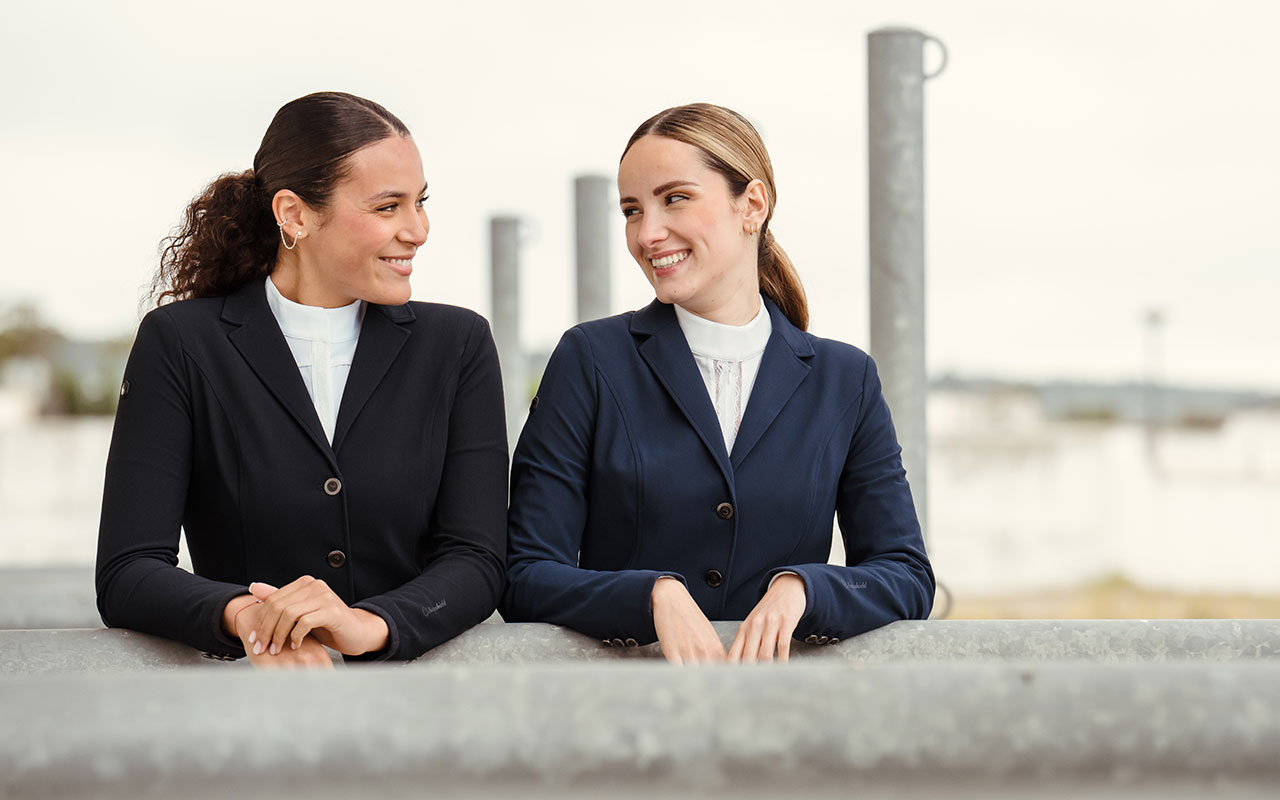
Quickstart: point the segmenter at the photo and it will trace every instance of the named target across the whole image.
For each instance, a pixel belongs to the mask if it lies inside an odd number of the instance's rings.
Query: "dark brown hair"
[[[622,156],[641,138],[647,135],[663,136],[698,148],[707,166],[725,177],[734,196],[742,196],[751,180],[759,179],[764,185],[768,202],[768,213],[760,232],[758,251],[758,269],[761,291],[777,305],[787,319],[799,329],[806,331],[809,319],[806,295],[794,265],[768,229],[777,198],[771,162],[761,137],[748,120],[730,109],[706,103],[696,103],[667,109],[643,122],[629,140]]]
[[[396,117],[376,102],[341,92],[321,92],[303,96],[281,107],[268,127],[250,170],[218,176],[186,209],[180,228],[162,243],[160,265],[152,283],[151,298],[160,304],[172,300],[227,295],[272,272],[281,238],[271,206],[276,192],[288,188],[314,209],[324,209],[336,184],[348,174],[350,156],[360,149],[394,135],[410,136],[408,128]]]

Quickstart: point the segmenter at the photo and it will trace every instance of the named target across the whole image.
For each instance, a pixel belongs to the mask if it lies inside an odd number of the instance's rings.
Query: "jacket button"
[[[713,569],[707,571],[704,575],[704,579],[707,585],[712,588],[717,588],[723,583],[723,575],[717,570]]]
[[[812,634],[804,638],[804,642],[810,644],[818,644],[818,637]]]
[[[729,502],[723,502],[716,506],[716,513],[721,519],[728,520],[732,518],[734,514],[734,508]]]
[[[638,642],[635,638],[628,637],[625,641],[625,647],[638,647]]]
[[[820,645],[826,645],[829,641],[829,637],[825,636],[819,636],[817,642]]]
[[[122,382],[120,390],[120,397],[124,397],[127,396],[130,390],[130,384],[127,379]]]
[[[623,647],[624,643],[623,639],[619,638],[615,638],[611,640],[611,644],[616,647]]]
[[[339,494],[342,488],[341,481],[335,477],[331,477],[324,482],[323,487],[326,494],[330,496],[335,496]]]
[[[339,550],[334,550],[329,552],[326,559],[329,566],[335,568],[340,568],[345,565],[347,559],[346,554]]]

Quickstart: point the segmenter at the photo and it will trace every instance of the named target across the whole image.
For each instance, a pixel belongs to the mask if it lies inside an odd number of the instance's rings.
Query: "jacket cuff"
[[[207,651],[207,655],[218,660],[232,660],[244,657],[246,653],[242,643],[238,637],[228,636],[223,629],[221,624],[226,605],[235,598],[250,594],[247,586],[229,590],[224,596],[215,598],[214,606],[211,621],[212,626],[211,631],[213,639],[218,647]]]

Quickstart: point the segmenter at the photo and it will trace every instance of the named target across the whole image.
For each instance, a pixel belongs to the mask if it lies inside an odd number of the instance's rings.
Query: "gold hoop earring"
[[[760,229],[757,223],[752,222],[745,225],[744,228],[744,232],[748,235],[755,235]]]
[[[300,236],[300,230],[293,238],[293,243],[291,244],[286,241],[284,227],[285,223],[281,220],[278,225],[281,240],[286,250],[293,250],[296,246],[298,240]]]

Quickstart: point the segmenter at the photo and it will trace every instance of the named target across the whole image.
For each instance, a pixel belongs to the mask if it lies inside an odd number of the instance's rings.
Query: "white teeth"
[[[688,251],[684,251],[679,253],[674,254],[658,259],[651,259],[652,266],[656,268],[665,268],[681,262],[690,255]]]
[[[382,260],[386,261],[392,264],[399,266],[408,266],[412,263],[411,259],[383,258]]]

